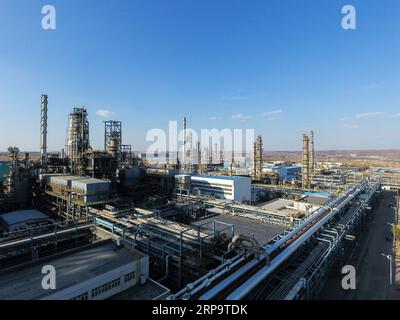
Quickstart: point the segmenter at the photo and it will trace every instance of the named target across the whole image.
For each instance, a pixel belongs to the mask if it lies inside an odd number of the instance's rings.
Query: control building
[[[251,202],[251,177],[227,176],[221,176],[201,175],[193,174],[191,177],[191,187],[195,194],[196,190],[202,195],[211,195],[217,198],[231,200],[239,202]]]

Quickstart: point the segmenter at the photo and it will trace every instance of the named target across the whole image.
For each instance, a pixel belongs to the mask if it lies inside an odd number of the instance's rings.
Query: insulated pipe
[[[229,242],[228,248],[228,252],[232,250],[236,247],[236,246],[238,242],[240,246],[242,242],[246,242],[251,243],[252,246],[254,250],[259,250],[260,248],[260,246],[256,239],[244,235],[238,234],[240,235],[235,235],[230,243]]]
[[[307,280],[303,278],[301,278],[298,282],[292,289],[285,297],[284,300],[294,300],[300,291],[304,288],[305,288]]]
[[[202,300],[211,299],[222,292],[224,290],[233,282],[241,278],[246,272],[250,270],[254,267],[264,259],[263,257],[259,259],[254,259],[249,262],[241,268],[235,272],[205,293],[198,299]],[[318,212],[314,216],[298,227],[293,230],[287,235],[266,250],[267,255],[273,252],[278,249],[288,241],[301,232],[310,224],[317,219],[322,215],[326,213],[326,208],[320,208]],[[347,191],[341,196],[336,198],[329,203],[331,205],[337,205],[341,201],[347,197],[351,195],[351,192],[357,191],[357,187]],[[364,188],[365,184],[361,184],[360,188]],[[196,288],[197,293],[200,289]]]
[[[241,277],[246,273],[254,268],[259,262],[260,261],[256,259],[252,260],[232,274],[219,283],[201,296],[200,296],[198,300],[208,300],[212,299],[217,295],[221,293],[226,288],[237,279]]]
[[[201,285],[197,287],[189,293],[187,295],[190,297],[194,295],[211,284],[214,281],[222,276],[228,272],[233,268],[234,268],[245,260],[246,256],[244,256],[237,260],[232,264],[228,266],[227,266],[219,272],[210,278],[205,279],[201,284]],[[246,264],[245,266],[240,268],[239,270],[243,269],[241,268],[246,268]],[[205,299],[201,299],[201,297],[200,296],[199,300],[207,300]]]
[[[2,249],[11,246],[17,245],[21,245],[32,241],[33,240],[39,240],[51,237],[54,237],[55,234],[60,235],[62,234],[69,233],[74,231],[75,232],[78,230],[91,228],[94,225],[90,224],[86,224],[81,226],[69,228],[64,230],[58,231],[55,233],[54,232],[40,235],[32,237],[33,238],[27,238],[10,242],[0,244],[0,249]]]
[[[169,296],[167,299],[169,300],[173,300],[180,296],[181,296],[188,292],[193,290],[197,285],[203,285],[202,283],[212,276],[218,275],[225,270],[228,270],[230,264],[239,260],[241,261],[244,259],[243,257],[238,255],[238,256],[228,260],[224,263],[219,266],[215,269],[212,270],[205,275],[193,282],[193,283],[189,284],[178,292],[174,294]]]
[[[169,300],[176,299],[184,294],[192,296],[202,289],[210,285],[215,279],[229,271],[233,266],[240,262],[238,261],[229,267],[228,261],[186,287],[177,293],[168,297]],[[209,293],[203,294],[200,298],[201,300],[206,299],[211,299],[228,287],[232,283],[241,277],[245,272],[241,273],[241,269],[251,270],[254,266],[261,262],[264,258],[257,260],[255,258],[234,273],[228,277],[216,286],[210,289]],[[325,214],[327,210],[325,208],[321,208],[312,217],[307,220],[300,226],[291,231],[291,232],[266,250],[268,252],[272,252],[280,248],[284,244],[306,228],[310,224]],[[367,186],[366,182],[362,183],[362,184],[347,191],[342,195],[327,203],[332,206],[340,206],[340,208],[344,207],[352,198]],[[232,259],[236,260],[240,257],[241,262],[244,258],[239,255]],[[212,275],[215,275],[211,278],[208,278]]]
[[[211,299],[228,287],[231,283],[239,279],[244,273],[241,272],[241,270],[239,270],[224,280],[215,287],[213,288],[207,293],[202,296],[201,299]],[[276,250],[282,245],[284,244],[305,228],[305,225],[297,228],[285,237],[279,242],[280,245],[275,248],[268,248],[267,253],[271,253]],[[355,188],[347,192],[339,198],[338,198],[331,202],[336,204],[342,200],[348,195],[347,201],[340,204],[340,207],[342,207],[346,204],[354,197],[351,193]],[[253,267],[259,263],[259,260],[254,259],[242,268],[250,271]],[[320,216],[316,214],[314,218],[309,220],[306,225],[307,225],[313,221]],[[320,214],[324,214],[327,210],[323,207]],[[357,194],[359,189],[356,189]]]
[[[269,255],[279,248],[285,243],[291,239],[308,226],[318,219],[324,214],[325,214],[326,210],[325,208],[321,207],[316,212],[312,217],[307,220],[302,224],[291,231],[285,236],[279,240],[269,247],[266,250]],[[342,196],[338,197],[326,204],[326,207],[334,207],[342,200],[353,192],[357,191],[357,187],[353,187],[355,188],[349,190],[345,192]],[[365,185],[366,184],[361,184],[363,185],[359,187],[364,189]]]
[[[230,284],[239,279],[248,271],[255,267],[260,261],[264,259],[264,256],[261,260],[254,259],[222,281],[201,296],[198,300],[202,300],[213,299],[217,295],[227,288]],[[270,247],[266,251],[268,255],[272,253],[300,232],[307,226],[316,219],[322,214],[326,213],[326,208],[321,208],[320,212],[311,219],[307,221],[307,223],[297,228],[292,231],[286,236]],[[352,191],[357,192],[366,186],[362,185],[359,189],[354,188],[348,191],[343,195],[337,198],[329,203],[333,205],[344,199],[347,195],[348,202],[353,198]],[[343,207],[346,203],[342,202],[341,207]]]
[[[285,249],[277,256],[273,259],[269,265],[261,269],[251,277],[244,283],[233,292],[227,296],[226,300],[238,300],[242,299],[249,294],[251,290],[261,283],[264,279],[274,271],[285,261],[306,241],[312,236],[328,221],[338,212],[363,190],[364,190],[367,185],[363,184],[351,194],[335,208],[334,208],[313,226],[310,228],[296,240]]]
[[[168,278],[170,273],[169,271],[170,269],[170,265],[171,255],[167,255],[165,258],[165,275],[160,279],[156,281],[160,282]]]

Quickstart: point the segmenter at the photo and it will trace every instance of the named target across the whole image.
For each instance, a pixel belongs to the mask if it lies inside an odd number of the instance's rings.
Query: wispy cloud
[[[358,124],[347,124],[346,127],[350,129],[356,129],[360,127]]]
[[[241,113],[236,114],[232,115],[232,119],[236,120],[245,121],[252,119],[252,116],[248,115],[245,115]]]
[[[116,113],[106,109],[100,109],[96,111],[96,115],[100,116],[101,117],[106,118],[110,117]]]
[[[225,100],[247,100],[251,98],[251,96],[247,95],[236,95],[232,96],[223,96],[222,99]]]
[[[371,83],[365,86],[365,88],[370,89],[374,89],[384,87],[385,83],[386,82],[377,82],[375,83]]]
[[[355,115],[355,118],[358,119],[364,119],[380,117],[384,116],[387,114],[384,112],[370,112],[366,113],[362,113]]]
[[[262,116],[266,117],[267,118],[269,119],[267,120],[275,120],[277,116],[283,112],[283,110],[279,109],[277,109],[275,110],[262,113]]]
[[[214,116],[213,116],[209,118],[209,120],[214,121],[218,120],[218,118]]]
[[[311,127],[301,127],[297,128],[298,131],[305,132],[313,130],[311,128]]]

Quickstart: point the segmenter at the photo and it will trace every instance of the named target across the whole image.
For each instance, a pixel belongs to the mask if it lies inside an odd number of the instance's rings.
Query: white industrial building
[[[295,179],[299,177],[300,176],[302,167],[299,165],[286,165],[283,161],[282,163],[278,163],[273,165],[265,166],[262,167],[262,172],[269,173],[273,173],[271,172],[278,174],[280,178],[285,179]]]
[[[149,257],[137,250],[124,247],[117,247],[110,241],[73,253],[59,256],[49,260],[31,265],[0,276],[0,300],[103,300],[111,297],[134,286],[143,284],[147,281],[149,273]],[[56,273],[55,289],[46,289],[42,287],[43,274],[42,269],[44,265],[54,266]]]
[[[251,177],[227,176],[221,176],[203,175],[191,174],[191,188],[194,193],[197,192],[202,195],[211,195],[217,198],[231,200],[244,203],[245,202],[251,202]]]

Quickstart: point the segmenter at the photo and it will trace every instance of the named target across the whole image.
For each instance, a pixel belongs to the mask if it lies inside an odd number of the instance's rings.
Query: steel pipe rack
[[[242,260],[242,265],[236,269],[232,268],[231,274],[226,275],[227,266],[221,270],[216,269],[212,277],[204,278],[200,288],[198,283],[194,283],[186,288],[186,292],[179,292],[175,295],[171,295],[169,299],[181,299],[183,293],[186,299],[196,295],[199,300],[214,298],[224,296],[229,300],[241,299],[245,297],[267,277],[273,272],[306,242],[318,232],[357,196],[369,187],[369,180],[365,180],[358,185],[346,191],[332,200],[325,206],[318,209],[311,215],[302,220],[300,224],[283,234],[271,245],[265,247],[266,256],[270,256],[271,260],[270,265],[265,265],[265,256],[248,260]],[[229,293],[229,288],[232,288],[235,283],[241,284],[236,289]],[[338,237],[338,231],[331,233],[333,240]],[[376,187],[370,192],[370,196],[376,191]],[[244,276],[248,276],[247,280],[243,281]],[[203,291],[199,297],[197,294]],[[240,253],[238,256],[243,257]],[[380,185],[378,181],[376,185]]]
[[[310,219],[306,223],[307,226],[313,224],[308,230],[301,234],[304,229],[301,225],[292,232],[272,246],[267,249],[267,252],[273,252],[283,247],[285,247],[271,262],[271,264],[262,268],[252,276],[248,280],[227,296],[227,300],[236,300],[243,299],[252,290],[256,287],[269,275],[274,271],[285,261],[304,243],[309,239],[353,199],[362,192],[369,186],[368,182],[363,182],[358,186],[354,187],[332,201],[331,209],[321,208],[317,210],[318,212]],[[293,239],[296,239],[286,247],[284,246]],[[300,233],[299,237],[296,236]]]

